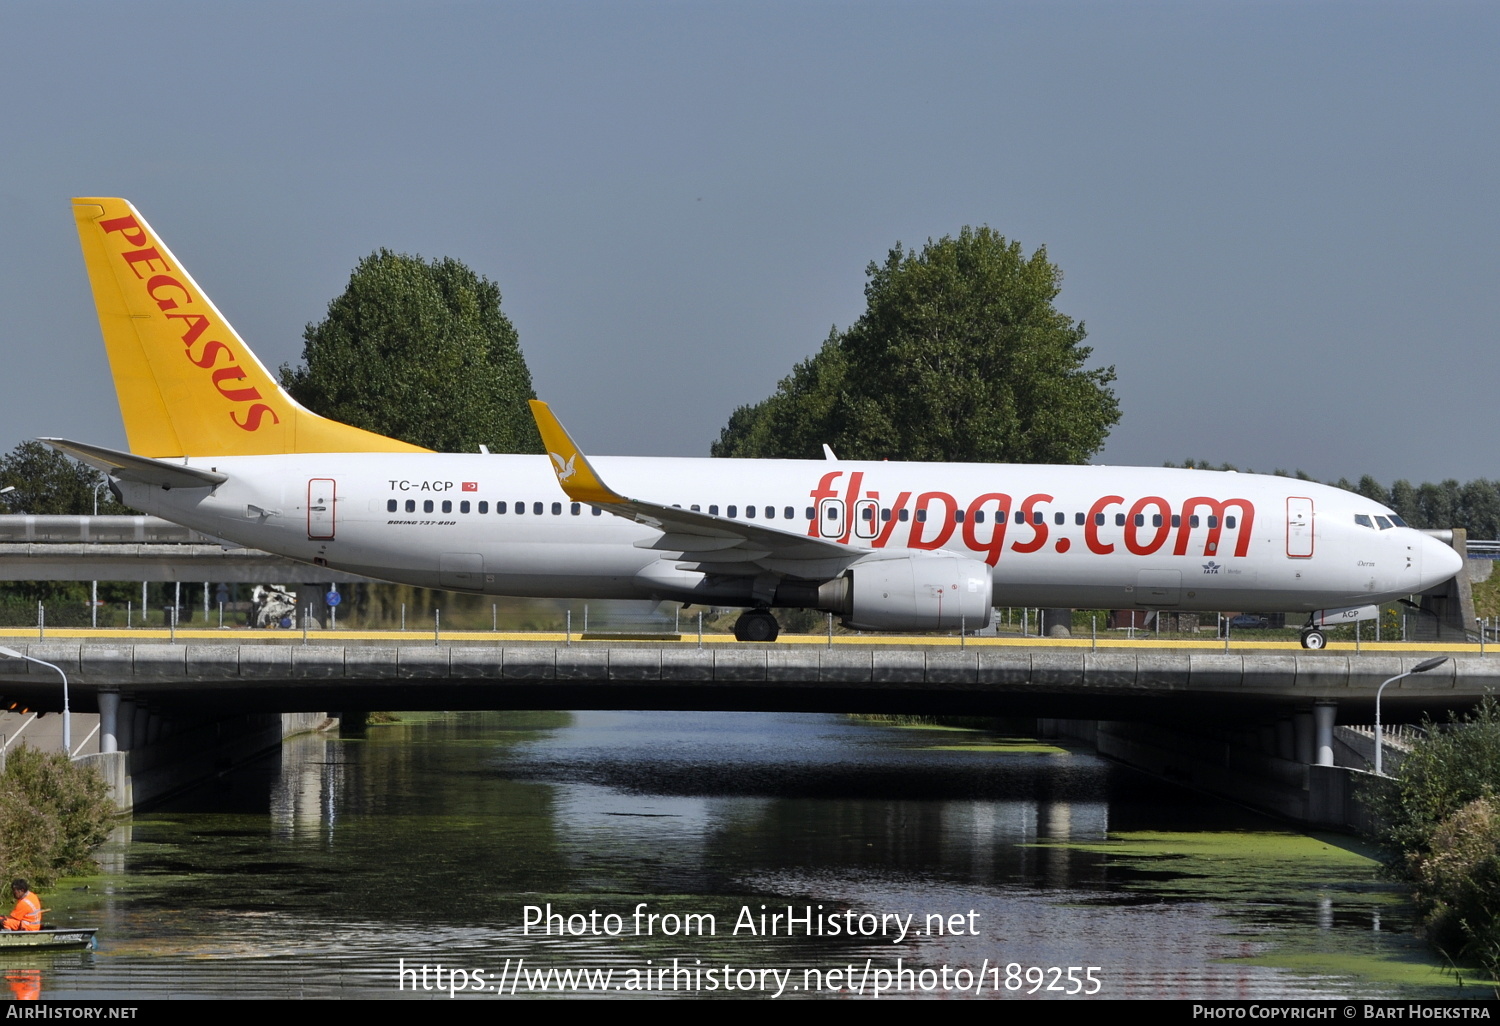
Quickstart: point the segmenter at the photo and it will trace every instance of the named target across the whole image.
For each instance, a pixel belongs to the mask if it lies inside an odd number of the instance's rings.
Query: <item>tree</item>
[[[1425,931],[1437,946],[1453,955],[1476,961],[1491,973],[1500,972],[1500,809],[1495,798],[1500,786],[1500,703],[1487,697],[1474,710],[1442,726],[1424,720],[1424,737],[1403,758],[1394,778],[1373,778],[1360,795],[1380,823],[1376,838],[1386,850],[1388,869],[1413,884]]]
[[[298,402],[325,417],[439,451],[476,452],[481,444],[500,452],[542,452],[540,441],[525,401],[535,395],[515,329],[500,308],[499,286],[450,257],[431,261],[382,249],[359,262],[344,293],[330,303],[325,320],[308,326],[304,334],[303,367],[280,367],[281,383]]]
[[[883,264],[869,264],[865,313],[846,332],[833,331],[818,354],[796,367],[765,402],[737,409],[711,450],[715,456],[818,458],[826,442],[843,458],[947,461],[1079,463],[1097,451],[1121,414],[1113,391],[1114,368],[1084,369],[1092,350],[1082,344],[1084,327],[1054,309],[1062,274],[1041,249],[1027,259],[1020,247],[987,227],[963,228],[958,237],[929,241],[920,253],[895,246]]]
[[[0,457],[0,488],[11,487],[16,489],[0,498],[0,511],[35,515],[86,515],[94,513],[96,487],[104,482],[104,476],[90,467],[72,459],[38,441],[24,441],[10,452]],[[107,488],[98,488],[100,515],[134,513],[117,502]]]
[[[40,886],[49,885],[58,875],[79,874],[97,870],[90,855],[106,838],[117,811],[110,796],[108,784],[95,766],[72,762],[64,752],[45,753],[25,745],[10,748],[0,780],[0,870],[6,879],[23,877]]]

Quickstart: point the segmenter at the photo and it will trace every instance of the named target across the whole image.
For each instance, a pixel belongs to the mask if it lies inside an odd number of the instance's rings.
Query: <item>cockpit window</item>
[[[1360,514],[1356,514],[1354,518],[1356,524],[1370,529],[1374,529],[1374,525],[1369,515]]]
[[[1375,520],[1381,531],[1389,529],[1393,526],[1390,520],[1383,516],[1376,516]]]
[[[1393,524],[1399,527],[1408,527],[1409,525],[1399,516],[1392,514],[1389,518]]]

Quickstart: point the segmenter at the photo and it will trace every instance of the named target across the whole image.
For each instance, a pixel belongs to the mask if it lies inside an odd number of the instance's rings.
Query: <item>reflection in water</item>
[[[350,739],[309,736],[288,741],[279,756],[135,822],[89,890],[48,895],[54,921],[101,926],[99,951],[86,959],[15,967],[16,974],[39,972],[48,997],[209,995],[396,996],[401,962],[486,972],[486,984],[518,968],[607,968],[623,975],[672,965],[770,967],[795,973],[849,965],[943,967],[1099,965],[1103,996],[1411,996],[1427,984],[1376,979],[1366,970],[1294,973],[1260,961],[1303,944],[1347,959],[1409,957],[1404,906],[1374,880],[1372,864],[1334,848],[1286,835],[1240,811],[1148,781],[1083,752],[1009,751],[981,736],[887,727],[834,716],[594,712],[418,715]],[[867,915],[910,926],[905,937],[734,930],[742,915],[766,912]],[[550,935],[522,929],[526,905],[562,915]],[[562,923],[616,915],[618,937],[597,928],[568,933]],[[711,936],[684,936],[677,927],[690,914],[715,925]],[[637,936],[635,912],[666,917]]]

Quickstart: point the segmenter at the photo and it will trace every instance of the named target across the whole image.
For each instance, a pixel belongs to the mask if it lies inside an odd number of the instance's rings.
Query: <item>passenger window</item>
[[[1023,511],[1017,510],[1014,515],[1014,521],[1017,525],[1021,525],[1025,523],[1025,515]]]
[[[960,509],[955,509],[953,513],[953,518],[956,523],[960,523],[964,522],[965,516],[965,511]]]
[[[1101,513],[1096,513],[1094,516],[1094,521],[1096,526],[1104,526],[1106,522],[1105,514]]]
[[[593,516],[601,516],[603,511],[598,507],[591,507]]]
[[[1371,529],[1375,528],[1369,515],[1357,514],[1354,517],[1356,524]]]
[[[726,510],[728,518],[737,518],[737,505],[729,505]]]
[[[976,510],[974,514],[974,523],[979,524],[985,522],[985,511],[981,509],[982,510]]]
[[[507,503],[504,501],[498,501],[495,505],[495,513],[498,515],[507,513]]]
[[[460,501],[459,512],[466,514],[471,512],[471,503],[467,500]]]
[[[416,512],[416,504],[415,500],[407,499],[405,505],[406,512],[411,513]]]
[[[899,511],[898,518],[900,522],[907,522],[909,518],[909,510],[903,508]]]
[[[700,512],[701,510],[699,504],[691,504],[689,507],[691,511]]]
[[[754,519],[756,514],[756,508],[753,504],[746,507],[746,515],[747,519]]]
[[[1181,526],[1181,515],[1173,514],[1171,518],[1171,526],[1176,528]]]
[[[861,509],[860,514],[862,519],[867,522],[873,521],[874,513],[873,508],[868,506]]]
[[[533,503],[532,511],[533,515],[543,515],[544,504],[538,501]]]
[[[811,521],[815,519],[815,511],[813,507],[805,507],[805,520]]]
[[[1144,526],[1145,520],[1143,514],[1136,514],[1134,517],[1134,525],[1138,527]]]
[[[433,512],[434,504],[432,500],[425,500],[423,503],[423,511],[429,513]]]
[[[1227,516],[1225,519],[1225,526],[1230,529],[1234,529],[1236,526],[1236,518],[1233,516]]]
[[[1117,527],[1123,527],[1126,523],[1126,514],[1122,513],[1117,513],[1115,516],[1115,523]]]
[[[1045,521],[1044,514],[1040,511],[1033,511],[1033,524],[1038,525],[1042,525]]]
[[[788,506],[783,509],[784,518],[788,520],[794,519],[795,515],[795,511],[794,507]]]
[[[1158,513],[1152,516],[1152,527],[1158,527],[1162,526],[1163,520],[1162,514]]]
[[[1054,523],[1058,526],[1063,526],[1066,522],[1066,514],[1062,512],[1056,512],[1054,515]]]
[[[526,507],[525,503],[521,501],[517,501],[515,504],[515,511],[516,515],[524,515],[526,512]]]
[[[764,510],[766,520],[767,519],[776,519],[776,510],[774,506],[767,505]]]
[[[709,514],[715,516],[719,515],[719,507],[715,504],[711,504],[708,508]]]
[[[1083,526],[1086,521],[1086,515],[1082,512],[1075,514],[1075,526]]]
[[[883,508],[880,514],[882,522],[889,522],[891,519],[892,511],[888,508]]]
[[[389,499],[387,505],[387,512],[396,512],[398,508],[397,500],[393,499]]]
[[[570,514],[573,516],[579,516],[581,513],[581,504],[577,502],[572,502],[570,508]]]
[[[443,500],[441,504],[441,512],[445,514],[451,513],[453,510],[453,505],[451,500]]]
[[[1189,517],[1189,526],[1192,528],[1196,528],[1200,526],[1200,517],[1197,515],[1193,515]]]
[[[1213,515],[1207,516],[1207,524],[1209,528],[1217,528],[1219,525],[1218,517]]]
[[[562,504],[559,502],[553,502],[551,508],[551,514],[555,516],[557,515],[561,515],[562,511]]]
[[[916,510],[916,520],[920,523],[925,523],[927,518],[927,511],[925,508]]]
[[[1391,523],[1386,517],[1377,515],[1374,519],[1380,530],[1390,529],[1393,525]]]
[[[477,512],[480,514],[487,514],[489,511],[489,504],[487,500],[478,501],[477,508]]]

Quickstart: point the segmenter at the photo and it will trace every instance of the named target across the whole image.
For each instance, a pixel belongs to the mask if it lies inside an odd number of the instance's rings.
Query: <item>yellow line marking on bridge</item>
[[[1222,639],[1170,640],[1111,638],[967,637],[932,637],[858,634],[832,636],[833,646],[886,646],[946,648],[1016,648],[1113,651],[1168,649],[1224,653],[1227,647]],[[418,645],[426,643],[565,643],[570,637],[564,632],[514,632],[481,630],[407,631],[383,631],[310,629],[305,636],[308,644],[340,644],[352,642],[379,642]],[[174,632],[162,628],[102,629],[78,628],[0,628],[0,638],[22,641],[133,642],[172,641]],[[180,628],[174,634],[178,643],[220,643],[245,642],[301,644],[304,636],[300,629]],[[1324,652],[1347,654],[1355,651],[1374,653],[1428,652],[1481,655],[1484,650],[1478,643],[1361,642],[1330,642]],[[646,643],[696,645],[700,638],[693,632],[659,634],[591,632],[571,635],[572,644],[582,645]],[[1230,640],[1227,649],[1231,654],[1258,651],[1304,652],[1298,641]],[[755,647],[778,645],[830,645],[827,634],[782,634],[777,642],[759,643]],[[743,644],[726,634],[703,634],[703,644]]]

